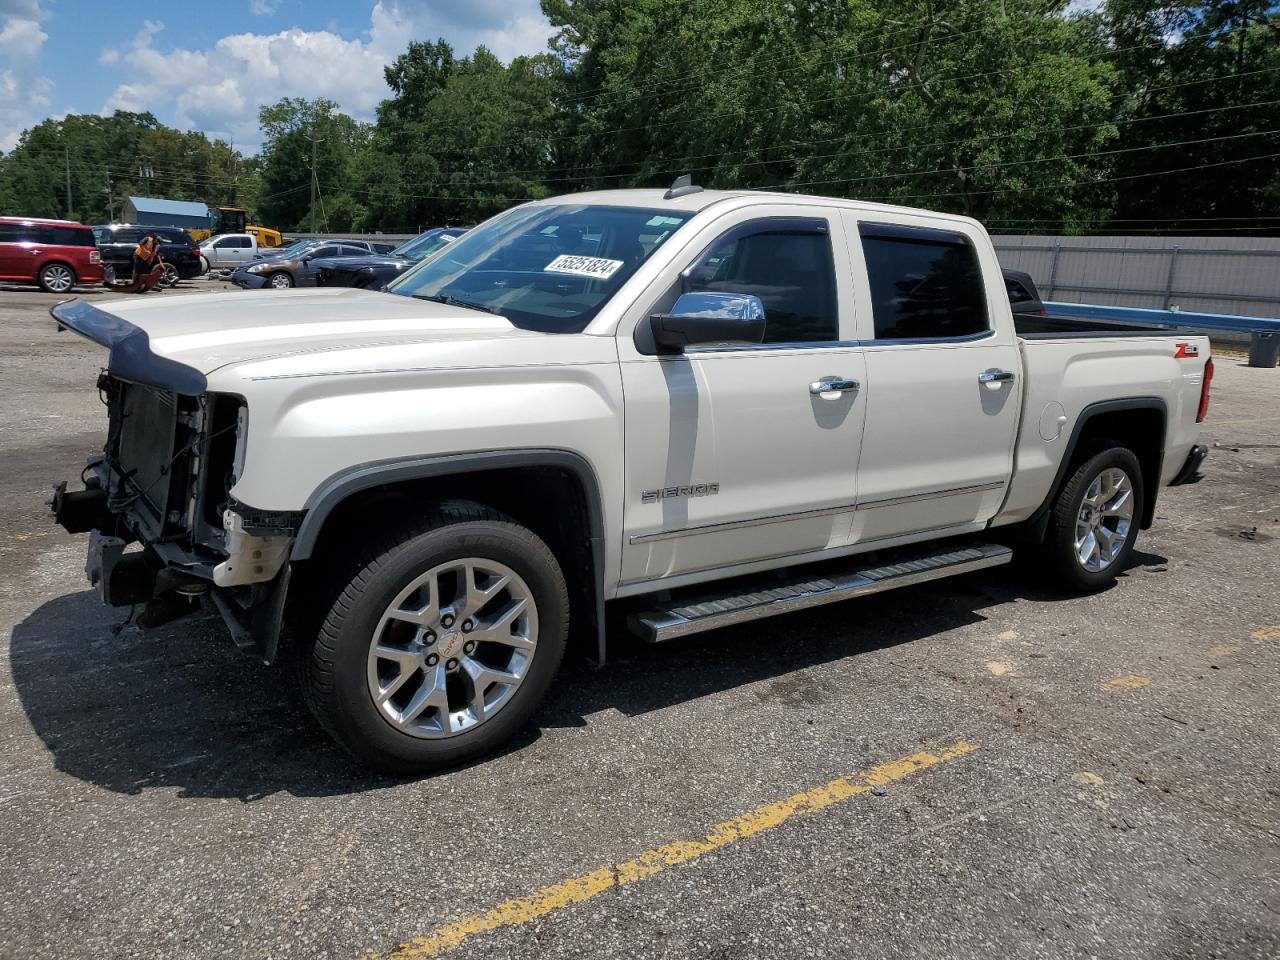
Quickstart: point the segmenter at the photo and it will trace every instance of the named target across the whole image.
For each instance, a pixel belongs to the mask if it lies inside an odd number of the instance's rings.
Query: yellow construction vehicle
[[[267,227],[247,223],[249,212],[245,208],[233,207],[210,207],[211,229],[193,229],[188,231],[198,244],[213,235],[232,233],[250,233],[254,235],[260,248],[280,247],[284,241],[280,231]]]

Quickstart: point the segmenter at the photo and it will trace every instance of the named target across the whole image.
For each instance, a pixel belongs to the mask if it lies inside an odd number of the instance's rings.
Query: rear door
[[[996,514],[1008,488],[1021,401],[1020,358],[1011,323],[997,323],[996,305],[1008,299],[991,245],[977,228],[960,221],[936,221],[910,216],[877,217],[846,212],[846,225],[852,248],[862,338],[866,344],[867,412],[858,472],[858,506],[854,535],[861,542],[956,528],[978,529]]]
[[[31,264],[32,257],[24,242],[29,239],[26,227],[19,223],[0,223],[0,276],[9,279],[28,279],[34,275]]]

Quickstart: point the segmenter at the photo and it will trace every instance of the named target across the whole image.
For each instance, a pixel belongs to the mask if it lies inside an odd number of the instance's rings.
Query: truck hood
[[[267,290],[136,300],[108,300],[93,304],[77,300],[54,307],[53,315],[61,324],[113,349],[113,370],[117,342],[131,336],[132,350],[149,349],[150,354],[205,375],[230,364],[267,360],[297,354],[385,346],[536,337],[542,335],[518,329],[504,318],[478,311],[372,291],[340,287],[285,291]],[[146,336],[145,349],[136,331]]]

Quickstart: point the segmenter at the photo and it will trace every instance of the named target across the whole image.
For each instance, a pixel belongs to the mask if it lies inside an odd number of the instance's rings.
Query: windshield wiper
[[[480,304],[470,302],[448,295],[423,295],[415,294],[413,298],[471,309],[488,313],[498,316],[504,316],[499,310]]]

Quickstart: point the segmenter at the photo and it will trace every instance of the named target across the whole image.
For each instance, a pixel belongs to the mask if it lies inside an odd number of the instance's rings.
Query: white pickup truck
[[[259,251],[257,239],[252,233],[222,234],[208,238],[200,246],[200,254],[204,261],[205,270],[233,270],[257,257]]]
[[[1160,487],[1195,479],[1212,367],[1205,338],[1139,332],[1018,335],[991,240],[977,222],[959,216],[810,196],[707,191],[691,187],[591,193],[533,202],[500,214],[394,282],[391,294],[342,288],[55,306],[56,321],[111,349],[99,386],[110,407],[105,451],[90,460],[84,490],[55,489],[54,514],[72,532],[91,532],[87,573],[110,605],[147,604],[143,620],[157,623],[207,598],[219,607],[237,644],[269,662],[297,650],[309,703],[334,738],[370,764],[402,774],[455,763],[491,750],[531,719],[571,639],[604,661],[607,605],[626,608],[631,626],[653,641],[1006,563],[1017,549],[1033,555],[1063,590],[1106,586],[1125,566],[1139,529],[1151,524]]]

